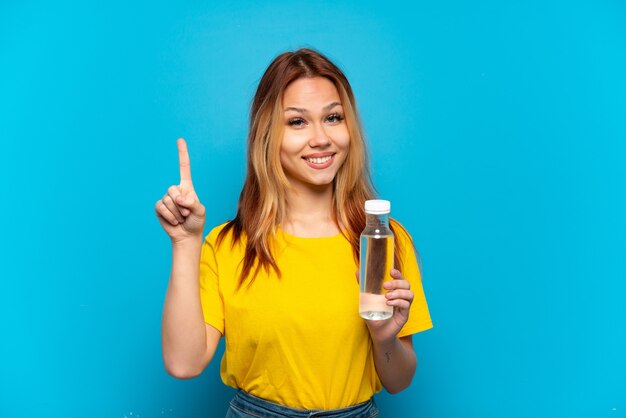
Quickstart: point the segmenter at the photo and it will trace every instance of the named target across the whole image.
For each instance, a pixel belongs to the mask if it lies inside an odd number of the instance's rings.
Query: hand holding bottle
[[[205,208],[200,202],[198,197],[195,192],[191,177],[190,161],[186,143],[184,139],[180,138],[177,142],[179,158],[180,176],[180,184],[170,186],[163,198],[158,200],[155,205],[155,209],[159,222],[172,241],[173,244],[178,243],[190,238],[196,238],[202,235],[205,221]]]
[[[410,308],[414,298],[414,293],[410,288],[410,283],[403,277],[401,272],[396,269],[392,269],[390,273],[393,280],[383,283],[383,287],[387,292],[385,295],[387,305],[394,308],[393,316],[389,319],[380,321],[372,320],[365,321],[373,341],[388,341],[394,339],[408,320]]]

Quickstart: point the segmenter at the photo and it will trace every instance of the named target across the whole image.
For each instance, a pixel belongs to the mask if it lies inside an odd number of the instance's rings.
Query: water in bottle
[[[386,291],[383,287],[383,283],[392,280],[390,272],[394,264],[394,237],[389,225],[390,202],[383,200],[370,200],[365,203],[366,221],[366,226],[361,235],[360,240],[360,297],[359,312],[361,317],[371,320],[382,320],[390,318],[393,314],[393,307],[386,304],[387,300],[385,296]]]

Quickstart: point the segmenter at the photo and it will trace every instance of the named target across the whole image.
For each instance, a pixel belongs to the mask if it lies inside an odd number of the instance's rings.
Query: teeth
[[[332,156],[326,156],[328,157],[314,158],[306,158],[306,160],[312,163],[317,164],[322,164],[330,160]]]

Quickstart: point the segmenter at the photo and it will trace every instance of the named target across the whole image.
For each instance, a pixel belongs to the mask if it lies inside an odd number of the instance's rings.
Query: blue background
[[[0,170],[2,213],[0,417],[222,417],[233,392],[220,383],[217,360],[197,380],[177,381],[164,372],[160,349],[160,318],[171,264],[169,240],[158,224],[153,207],[169,186],[178,183],[177,137],[188,139],[195,187],[208,210],[207,228],[233,217],[243,177],[248,106],[257,83],[272,57],[285,50],[312,45],[343,67],[355,90],[371,150],[373,175],[381,196],[393,202],[392,214],[409,228],[423,257],[425,289],[436,328],[413,337],[420,364],[411,387],[399,395],[380,394],[377,398],[384,417],[626,417],[626,269],[623,261],[626,250],[626,5],[620,1],[559,1],[319,2],[231,3],[138,1],[44,2],[4,0],[0,5]]]

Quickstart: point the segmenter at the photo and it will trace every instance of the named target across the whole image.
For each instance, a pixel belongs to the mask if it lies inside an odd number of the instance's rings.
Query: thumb
[[[178,195],[176,202],[178,205],[188,209],[194,214],[199,215],[203,215],[199,212],[201,212],[202,206],[197,198],[194,193],[190,193],[186,195]]]

